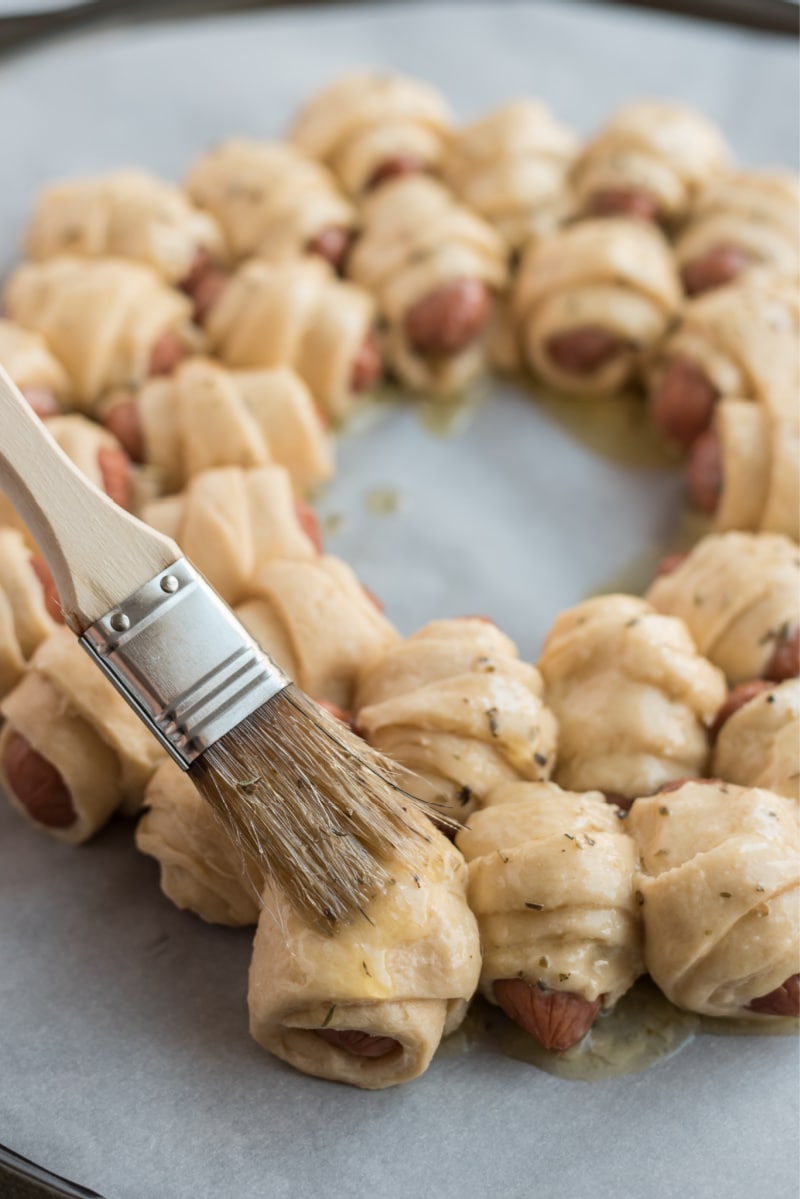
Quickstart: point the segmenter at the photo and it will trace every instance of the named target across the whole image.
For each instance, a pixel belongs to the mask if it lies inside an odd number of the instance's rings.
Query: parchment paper
[[[549,1197],[787,1197],[797,1193],[797,1047],[785,1038],[704,1038],[645,1074],[594,1084],[562,1081],[481,1049],[438,1057],[427,1075],[404,1089],[372,1094],[307,1079],[269,1058],[248,1038],[245,999],[250,933],[209,928],[172,908],[158,891],[156,866],[133,850],[130,826],[118,824],[81,851],[50,843],[2,806],[0,810],[0,1142],[112,1199],[249,1199],[316,1196]],[[797,162],[797,49],[787,41],[579,5],[497,3],[269,14],[84,37],[3,64],[0,80],[1,259],[9,264],[35,186],[60,174],[137,162],[177,177],[200,150],[229,133],[278,134],[295,104],[333,72],[359,62],[397,66],[441,85],[463,117],[526,91],[549,100],[561,117],[587,132],[628,96],[675,93],[720,121],[742,159],[753,164]],[[557,610],[606,585],[675,534],[680,522],[680,482],[673,470],[636,468],[590,452],[518,388],[493,384],[455,436],[431,437],[417,411],[383,409],[339,447],[339,477],[320,503],[338,529],[327,543],[355,566],[405,633],[437,615],[489,612],[532,658]]]

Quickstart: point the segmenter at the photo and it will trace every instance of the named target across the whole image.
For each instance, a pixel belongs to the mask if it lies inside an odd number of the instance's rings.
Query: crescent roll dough
[[[639,100],[622,107],[583,151],[576,166],[573,182],[580,212],[591,214],[605,211],[599,197],[632,192],[646,196],[653,206],[657,220],[671,224],[685,217],[701,189],[727,168],[731,156],[719,130],[698,112],[677,103],[657,100]]]
[[[369,743],[413,773],[405,786],[445,815],[459,819],[484,802],[489,789],[499,783],[519,779],[548,779],[555,762],[556,720],[542,702],[543,684],[535,668],[519,660],[516,646],[495,625],[478,619],[437,620],[394,646],[360,676],[356,700],[356,724]]]
[[[718,736],[712,762],[712,774],[721,779],[747,787],[761,787],[793,799],[800,799],[800,679],[789,679],[754,696],[726,720]]]
[[[325,263],[314,258],[276,266],[257,260],[245,263],[232,277],[207,318],[206,329],[212,349],[230,367],[290,366],[299,374],[325,412],[337,420],[353,406],[357,396],[353,377],[359,353],[370,337],[375,316],[375,305],[370,295],[360,287],[337,280]]]
[[[325,701],[345,710],[352,709],[357,673],[387,650],[399,637],[371,600],[348,565],[333,556],[321,556],[316,558],[274,561],[263,567],[249,584],[251,599],[237,606],[236,613],[249,632],[302,689],[318,701]]]
[[[25,329],[11,321],[0,319],[0,362],[12,379],[23,392],[34,394],[44,392],[51,396],[56,406],[62,408],[69,405],[71,388],[69,379],[63,367],[49,350],[43,336]]]
[[[626,822],[639,847],[641,867],[635,882],[643,897],[646,966],[657,985],[679,1007],[715,1016],[742,1017],[752,1002],[773,992],[798,971],[798,891],[800,887],[800,840],[797,803],[766,790],[740,788],[730,784],[688,782],[671,794],[636,800]]]
[[[578,790],[598,789],[630,798],[653,793],[662,785],[678,778],[704,774],[709,754],[707,730],[727,693],[722,673],[699,655],[683,622],[660,615],[646,600],[621,594],[592,598],[560,614],[547,636],[538,665],[546,684],[546,699],[559,721],[559,745],[555,779],[561,786]]]
[[[234,604],[246,598],[248,583],[263,564],[277,558],[313,558],[316,552],[314,545],[301,527],[288,471],[275,465],[245,470],[239,467],[217,468],[194,476],[183,493],[153,501],[143,508],[142,519],[175,541],[227,603]]]
[[[732,685],[763,676],[778,646],[791,637],[800,616],[800,552],[796,544],[781,535],[731,532],[704,537],[675,570],[654,580],[646,597],[658,611],[683,619],[700,652],[723,671]]]
[[[562,992],[610,1009],[643,971],[641,917],[633,881],[636,859],[634,843],[624,830],[615,808],[597,791],[580,794],[564,791],[552,783],[513,783],[493,790],[485,809],[472,815],[456,839],[469,865],[469,903],[478,920],[483,952],[480,988],[490,1002],[499,1003],[494,987],[499,980],[521,980],[533,989],[531,1003],[542,1002],[541,993]]]
[[[57,838],[72,843],[83,842],[105,824],[117,807],[130,816],[140,809],[146,784],[164,752],[108,680],[97,669],[69,630],[57,627],[36,650],[20,683],[3,699],[0,710],[6,722],[0,733],[0,781],[15,807],[31,818],[29,810],[11,787],[5,766],[11,740],[18,734],[58,772],[69,793],[75,820],[63,828],[36,823]]]
[[[557,121],[547,106],[535,100],[521,100],[509,103],[454,133],[448,145],[442,169],[443,178],[462,202],[475,211],[497,229],[510,249],[517,249],[532,235],[539,236],[553,231],[566,215],[568,206],[567,174],[577,152],[578,144],[575,134]]]
[[[237,138],[226,141],[202,156],[193,166],[186,181],[187,191],[196,203],[213,214],[223,229],[231,255],[237,261],[252,255],[276,263],[294,259],[303,254],[318,236],[331,229],[350,231],[354,227],[355,215],[351,205],[339,191],[333,178],[320,164],[310,161],[289,144]]]
[[[740,270],[759,264],[765,264],[789,276],[800,274],[800,232],[798,228],[798,211],[800,207],[800,179],[790,172],[740,172],[717,181],[702,194],[675,246],[677,262],[688,283],[691,277],[690,267],[711,253],[731,249],[742,255]]]
[[[657,343],[678,311],[682,294],[668,245],[657,229],[634,220],[589,220],[563,230],[547,240],[531,242],[523,258],[515,286],[512,309],[524,356],[530,368],[552,387],[598,395],[617,391],[631,380],[644,354]]]
[[[650,386],[655,391],[671,361],[686,359],[701,371],[718,396],[759,400],[784,384],[787,374],[796,372],[798,338],[800,334],[800,296],[795,282],[781,278],[771,271],[761,270],[748,273],[734,283],[708,293],[686,304],[676,327],[664,341],[653,358],[649,371]]]
[[[22,534],[16,529],[0,527],[0,698],[13,688],[23,675],[26,663],[40,643],[45,640],[55,627],[55,621],[48,611],[42,582],[33,565],[31,550]]]
[[[298,113],[291,131],[291,141],[306,153],[329,166],[349,195],[357,196],[370,188],[381,168],[398,160],[414,165],[421,171],[435,170],[440,162],[450,121],[449,109],[443,97],[428,84],[401,75],[359,71],[340,76],[312,97]]]
[[[71,256],[24,264],[12,274],[5,291],[5,305],[10,316],[24,326],[40,333],[66,370],[73,386],[78,407],[90,412],[102,394],[114,388],[140,384],[151,374],[151,355],[161,336],[171,333],[190,350],[198,344],[199,333],[190,323],[192,305],[187,297],[165,285],[154,271],[140,263],[114,258],[91,260]]]
[[[161,890],[178,908],[190,910],[209,923],[236,926],[255,924],[260,911],[259,894],[261,887],[215,817],[211,806],[203,800],[186,773],[168,758],[158,768],[148,783],[144,798],[145,812],[137,824],[135,836],[137,849],[159,861]]]
[[[485,360],[485,338],[477,336],[455,353],[429,354],[416,349],[406,322],[417,305],[447,286],[462,281],[480,284],[491,293],[501,291],[507,283],[506,250],[498,234],[477,216],[458,204],[442,186],[425,176],[412,176],[387,183],[364,201],[361,210],[362,232],[348,259],[348,274],[374,294],[387,327],[386,344],[389,361],[402,380],[411,387],[445,395],[459,390],[480,372]]]
[[[225,261],[225,249],[221,232],[213,216],[194,208],[181,189],[142,170],[120,170],[103,175],[58,182],[39,192],[24,246],[29,259],[40,261],[64,254],[93,258],[112,256],[138,260],[152,268],[169,283],[177,284],[187,278],[199,260]]]
[[[332,476],[333,464],[330,440],[307,388],[291,369],[281,368],[230,372],[209,360],[199,359],[185,363],[168,379],[152,380],[132,398],[141,438],[142,459],[155,471],[165,492],[177,491],[198,473],[220,466],[259,467],[274,461],[287,469],[297,490],[301,492]]]
[[[800,407],[798,403],[798,387],[766,396],[759,405],[746,400],[726,399],[715,406],[712,425],[719,439],[722,487],[714,519],[715,528],[720,532],[732,529],[782,533],[797,541],[800,537]]]
[[[396,881],[368,903],[367,919],[352,921],[331,937],[302,922],[276,887],[266,886],[253,948],[248,995],[251,1034],[264,1048],[305,1073],[374,1090],[407,1081],[425,1072],[441,1039],[458,1027],[477,984],[480,967],[480,948],[475,920],[466,903],[466,868],[460,853],[429,825],[427,843],[422,841],[414,876],[399,863],[394,872]],[[381,1056],[360,1056],[324,1038],[347,1030],[386,1040]]]

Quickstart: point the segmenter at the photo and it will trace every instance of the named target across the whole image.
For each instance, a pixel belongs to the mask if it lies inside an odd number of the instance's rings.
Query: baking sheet
[[[793,1197],[798,1176],[797,1043],[783,1038],[704,1037],[644,1074],[598,1083],[565,1082],[479,1048],[437,1056],[427,1076],[402,1089],[367,1094],[303,1077],[265,1055],[248,1037],[245,995],[251,933],[211,928],[171,907],[158,891],[156,865],[133,851],[130,826],[119,823],[81,851],[51,843],[0,806],[0,1143],[113,1199],[351,1195],[464,1197],[605,1196]],[[787,41],[581,5],[494,3],[272,13],[82,37],[3,63],[0,73],[1,261],[9,264],[35,186],[60,174],[136,162],[177,177],[199,151],[228,133],[278,134],[294,106],[331,73],[357,63],[394,65],[440,84],[464,118],[518,94],[536,93],[585,133],[630,95],[674,93],[718,119],[744,162],[797,164],[797,49]],[[339,446],[339,478],[319,502],[331,529],[327,544],[353,564],[405,633],[436,616],[490,613],[531,658],[558,609],[635,571],[681,528],[680,484],[674,470],[632,465],[622,432],[636,412],[617,409],[616,457],[602,456],[564,430],[559,409],[537,408],[522,388],[494,383],[474,394],[447,437],[432,431],[425,409],[373,409]]]

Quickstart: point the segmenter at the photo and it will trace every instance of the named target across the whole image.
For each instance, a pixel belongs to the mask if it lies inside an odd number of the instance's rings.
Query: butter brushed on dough
[[[512,295],[512,314],[524,358],[531,369],[553,387],[590,394],[614,393],[631,380],[646,354],[659,342],[681,306],[681,292],[669,245],[659,231],[642,222],[620,218],[579,222],[545,239],[533,239],[525,250]],[[621,340],[620,352],[590,371],[568,369],[553,358],[550,348],[551,339],[582,329],[599,329]]]
[[[479,979],[480,949],[476,921],[466,903],[466,868],[460,853],[426,822],[427,842],[420,841],[413,874],[399,861],[391,871],[396,881],[368,903],[366,920],[353,920],[331,937],[305,924],[277,889],[267,884],[253,947],[248,994],[251,1034],[264,1048],[306,1073],[369,1089],[379,1089],[410,1080],[425,1071],[441,1039],[459,1025]],[[321,1039],[315,1029],[357,1030],[398,1041],[398,1045],[382,1058],[357,1057]]]
[[[278,560],[268,563],[256,574],[249,586],[250,598],[237,606],[236,614],[251,634],[303,690],[318,701],[326,701],[348,711],[352,706],[358,670],[378,658],[398,637],[397,631],[375,606],[349,566],[340,559],[327,555],[310,559]]]
[[[516,645],[494,625],[478,619],[432,621],[412,636],[392,646],[375,664],[361,672],[355,703],[357,726],[373,746],[412,772],[406,784],[410,791],[433,804],[439,814],[460,819],[483,802],[490,788],[504,781],[548,778],[554,766],[557,729],[555,718],[542,701],[543,683],[535,668],[519,660]]]
[[[684,623],[663,617],[646,600],[621,594],[593,598],[561,613],[547,635],[538,665],[546,684],[546,699],[559,721],[559,751],[554,778],[562,787],[616,792],[628,798],[651,794],[665,783],[687,775],[704,774],[709,756],[707,730],[727,694],[722,673],[699,655]]]
[[[150,779],[144,797],[145,811],[137,825],[135,836],[137,849],[159,861],[161,891],[179,908],[189,910],[210,923],[234,926],[256,924],[260,910],[259,893],[263,885],[231,842],[209,805],[201,797],[186,773],[170,760],[165,760]]]
[[[761,677],[781,639],[787,637],[800,617],[800,549],[788,538],[780,535],[729,532],[703,537],[675,570],[654,580],[646,597],[658,611],[683,619],[700,652],[723,671],[731,685]]]
[[[633,881],[636,859],[635,845],[620,822],[617,809],[605,802],[601,792],[572,793],[550,783],[520,783],[502,785],[491,792],[484,810],[473,814],[456,839],[469,865],[469,902],[479,921],[484,956],[480,988],[489,1001],[496,1002],[492,986],[499,980],[520,978],[546,989],[576,993],[589,1002],[599,999],[604,1009],[612,1006],[643,972],[641,918]]]
[[[657,986],[678,1006],[715,1016],[742,1017],[753,1000],[769,994],[798,971],[798,951],[800,880],[800,830],[797,803],[769,791],[711,782],[690,782],[666,795],[637,800],[628,817],[628,826],[639,847],[641,867],[635,881],[643,896],[646,965]]]
[[[763,788],[790,798],[800,799],[800,678],[787,680],[756,695],[730,717],[720,731],[714,751],[711,770],[715,777],[747,787]]]

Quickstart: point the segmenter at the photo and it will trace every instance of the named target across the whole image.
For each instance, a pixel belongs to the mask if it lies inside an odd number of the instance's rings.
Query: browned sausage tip
[[[654,421],[662,432],[668,437],[684,446],[691,446],[709,426],[714,406],[719,397],[719,393],[700,367],[685,355],[676,355],[668,363],[655,388],[650,393],[650,408]]]
[[[731,691],[726,700],[720,708],[714,721],[709,731],[711,742],[715,742],[727,720],[736,712],[765,690],[770,689],[770,682],[763,680],[753,680],[738,685]]]
[[[71,796],[59,772],[35,750],[21,734],[14,732],[10,737],[4,754],[3,765],[10,788],[34,821],[49,828],[66,828],[74,823],[76,815]]]
[[[46,609],[51,618],[57,623],[64,623],[63,613],[57,589],[52,575],[44,559],[38,556],[32,556],[30,560],[31,566],[41,585]]]
[[[777,635],[775,649],[763,673],[763,678],[776,682],[781,682],[795,677],[800,674],[800,625],[794,625],[780,630]]]
[[[710,515],[716,512],[724,485],[722,453],[719,437],[715,430],[711,429],[702,434],[692,447],[686,469],[687,486],[691,500],[702,511]]]
[[[149,365],[149,372],[151,376],[167,375],[172,373],[175,369],[186,357],[187,349],[178,332],[170,329],[161,334],[152,347]]]
[[[688,295],[695,296],[724,285],[734,280],[752,261],[752,256],[741,247],[734,245],[721,245],[713,248],[708,253],[685,264],[681,272],[684,288]]]
[[[366,186],[366,190],[373,190],[383,183],[396,178],[423,173],[427,170],[425,162],[417,156],[410,154],[398,154],[380,164],[370,177]]]
[[[374,1036],[358,1030],[316,1029],[317,1035],[337,1048],[356,1056],[370,1058],[378,1058],[386,1056],[394,1050],[399,1047],[399,1042],[392,1038],[383,1036]]]
[[[590,1001],[573,992],[543,989],[537,984],[530,984],[521,979],[503,979],[494,983],[494,996],[505,1013],[547,1049],[562,1053],[580,1041],[590,1029],[600,1009],[600,1000]]]
[[[762,1014],[784,1017],[800,1017],[800,974],[793,974],[782,985],[766,995],[752,1000],[749,1006],[749,1010]]]
[[[655,578],[664,577],[674,572],[689,557],[688,552],[678,552],[666,556],[659,564],[656,570]]]
[[[323,551],[323,542],[319,520],[317,514],[311,506],[301,499],[295,499],[295,511],[298,522],[302,530],[312,543],[319,554]]]
[[[117,439],[132,461],[140,463],[145,461],[145,449],[138,407],[132,394],[129,398],[122,399],[107,409],[102,418],[103,424]]]
[[[306,249],[309,253],[317,255],[328,261],[335,270],[342,271],[352,239],[351,230],[338,226],[331,226],[323,230],[307,243]]]
[[[452,281],[438,288],[412,306],[406,314],[405,327],[409,342],[418,353],[434,356],[448,356],[457,354],[472,344],[484,329],[490,317],[490,296],[486,285],[478,279],[461,279]]]
[[[555,334],[546,341],[546,349],[549,356],[558,366],[569,373],[582,376],[588,375],[601,368],[618,356],[627,347],[624,339],[607,329],[597,326],[586,326]]]
[[[48,388],[36,386],[24,386],[19,389],[37,416],[43,419],[56,415],[60,410],[58,402],[52,391]]]
[[[104,446],[98,450],[97,462],[105,492],[116,504],[128,511],[132,509],[132,477],[130,460],[121,448]]]
[[[362,343],[357,353],[351,372],[350,385],[353,392],[360,393],[369,389],[381,378],[383,367],[379,345],[375,331],[371,330]]]
[[[624,812],[629,811],[635,801],[635,797],[631,798],[619,792],[613,791],[603,791],[605,801],[609,804],[617,807]]]
[[[652,222],[657,222],[659,218],[657,199],[645,191],[633,188],[601,189],[589,198],[588,210],[591,215],[596,217],[621,216]]]

